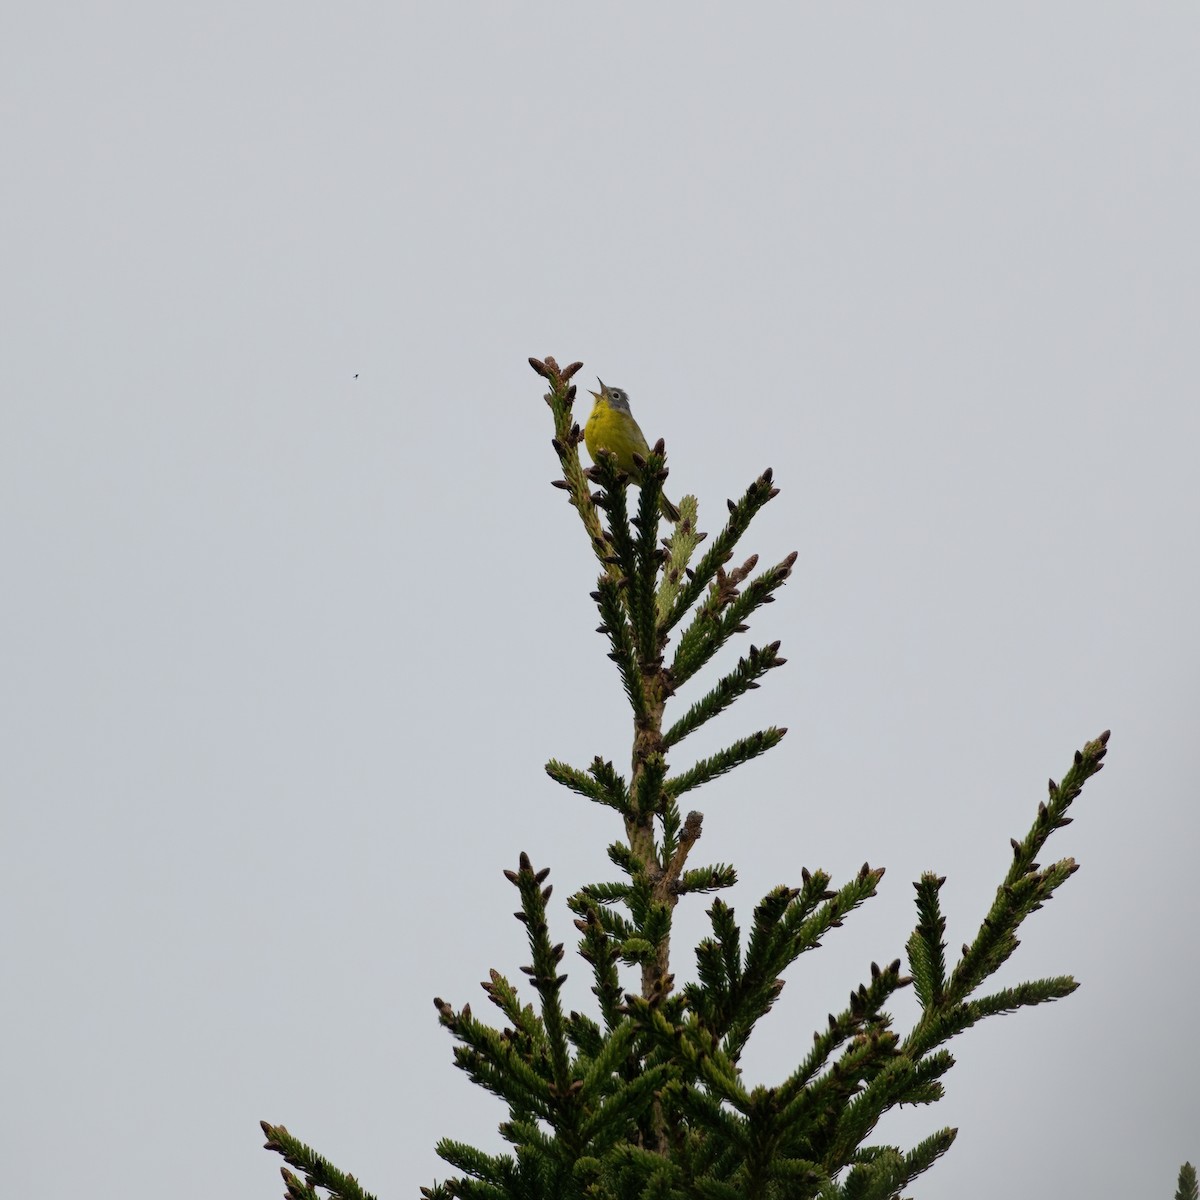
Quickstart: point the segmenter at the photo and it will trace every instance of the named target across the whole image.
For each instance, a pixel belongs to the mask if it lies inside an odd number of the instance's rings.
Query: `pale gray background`
[[[1198,643],[1196,331],[1200,13],[1194,4],[808,6],[375,4],[25,5],[7,12],[0,58],[4,105],[0,499],[3,528],[3,1083],[0,1129],[6,1195],[277,1196],[279,1160],[260,1149],[259,1117],[283,1122],[384,1196],[406,1196],[445,1171],[432,1154],[441,1134],[494,1145],[502,1109],[454,1070],[430,997],[487,1008],[478,980],[528,961],[504,869],[525,849],[554,872],[556,933],[569,940],[568,893],[611,872],[603,852],[617,822],[550,784],[541,764],[627,754],[628,716],[588,599],[596,570],[574,512],[551,490],[550,418],[525,356],[552,353],[630,390],[646,434],[668,438],[674,490],[699,493],[702,528],[719,529],[726,500],[770,463],[783,489],[745,544],[773,561],[798,548],[796,576],[750,637],[783,640],[789,666],[676,758],[678,764],[769,721],[793,731],[772,756],[696,796],[708,819],[697,858],[737,864],[739,912],[807,864],[844,877],[866,859],[889,866],[881,896],[797,969],[745,1061],[751,1080],[779,1080],[869,966],[900,954],[913,918],[911,880],[928,867],[946,873],[951,945],[971,936],[1046,786],[1085,740],[1112,725],[1111,762],[1049,849],[1084,868],[1031,925],[1007,980],[1072,971],[1084,985],[1068,1002],[992,1022],[960,1038],[946,1101],[880,1128],[906,1145],[944,1123],[961,1126],[960,1143],[916,1190],[921,1197],[1169,1197],[1180,1161],[1199,1156],[1196,922]],[[677,964],[705,926],[700,899],[683,910]],[[573,957],[569,1001],[588,1002],[586,969]]]

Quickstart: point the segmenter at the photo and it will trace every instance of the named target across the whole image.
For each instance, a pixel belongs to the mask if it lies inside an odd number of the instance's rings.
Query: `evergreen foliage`
[[[1042,867],[1035,860],[1105,756],[1108,732],[1085,745],[1038,811],[973,939],[948,963],[939,893],[945,878],[926,873],[915,885],[917,922],[907,944],[908,974],[900,961],[876,965],[813,1038],[813,1047],[788,1077],[771,1086],[748,1083],[738,1063],[750,1037],[781,995],[786,969],[876,894],[885,870],[865,863],[855,877],[837,886],[825,872],[803,870],[799,886],[774,888],[753,910],[745,936],[731,907],[717,896],[708,911],[712,931],[696,948],[696,981],[677,989],[669,958],[674,909],[683,895],[727,889],[738,879],[731,865],[688,865],[702,829],[701,813],[680,811],[679,798],[775,747],[787,730],[769,726],[677,771],[667,753],[784,663],[778,641],[755,647],[663,731],[666,703],[766,606],[791,574],[795,552],[756,575],[757,555],[731,567],[735,549],[756,515],[777,493],[769,468],[728,506],[728,520],[698,561],[697,501],[685,496],[670,536],[658,542],[666,452],[661,440],[638,465],[643,479],[632,515],[627,479],[608,455],[586,470],[578,457],[582,434],[573,412],[577,363],[562,369],[550,358],[530,364],[548,383],[562,487],[582,520],[600,569],[592,599],[634,721],[629,776],[598,756],[584,769],[551,759],[546,772],[565,788],[621,814],[624,836],[608,848],[620,878],[584,886],[568,900],[597,1003],[594,1016],[562,1009],[564,946],[551,938],[548,874],[523,855],[506,876],[520,896],[517,916],[528,935],[530,1001],[496,970],[482,986],[505,1023],[499,1029],[437,998],[439,1020],[455,1040],[454,1063],[507,1106],[501,1132],[512,1152],[494,1155],[446,1138],[436,1149],[458,1175],[421,1191],[428,1200],[636,1200],[892,1200],[948,1150],[957,1131],[941,1128],[909,1150],[868,1141],[883,1114],[901,1104],[930,1105],[943,1095],[942,1078],[955,1062],[945,1043],[986,1016],[1063,998],[1078,986],[1066,975],[987,992],[985,985],[1018,947],[1018,929],[1078,868],[1069,857]],[[284,1169],[288,1197],[367,1197],[360,1187],[278,1126],[263,1124],[269,1143],[303,1178]],[[921,1009],[916,1024],[901,1036],[886,1006],[910,982]],[[627,991],[621,975],[632,967],[640,986]]]
[[[1200,1200],[1200,1189],[1198,1189],[1196,1168],[1189,1162],[1185,1162],[1180,1169],[1175,1200]]]

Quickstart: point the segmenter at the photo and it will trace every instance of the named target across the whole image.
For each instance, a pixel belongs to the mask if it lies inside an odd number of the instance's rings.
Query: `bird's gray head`
[[[605,385],[602,380],[598,380],[601,390],[600,395],[614,407],[626,413],[631,413],[628,393],[621,389]],[[595,397],[598,393],[592,393]]]

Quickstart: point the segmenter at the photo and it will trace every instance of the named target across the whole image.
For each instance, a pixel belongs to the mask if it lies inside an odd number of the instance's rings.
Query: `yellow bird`
[[[614,457],[619,470],[629,475],[633,482],[641,484],[641,470],[634,460],[635,453],[644,460],[651,454],[647,441],[631,412],[628,394],[619,388],[611,388],[599,381],[601,392],[589,392],[596,402],[584,428],[584,438],[590,456],[595,463],[599,451],[607,449]],[[679,510],[662,494],[661,499],[663,513],[672,523],[679,520]]]

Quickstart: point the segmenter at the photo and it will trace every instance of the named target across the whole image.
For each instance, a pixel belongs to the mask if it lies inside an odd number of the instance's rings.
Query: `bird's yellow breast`
[[[632,458],[635,453],[644,458],[649,455],[649,448],[640,428],[631,415],[615,408],[602,398],[597,399],[584,429],[585,444],[591,457],[594,462],[600,450],[607,450],[615,456],[619,469],[637,479],[639,471]]]

